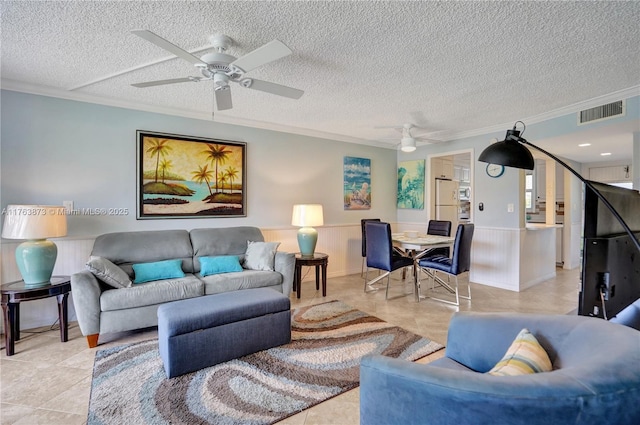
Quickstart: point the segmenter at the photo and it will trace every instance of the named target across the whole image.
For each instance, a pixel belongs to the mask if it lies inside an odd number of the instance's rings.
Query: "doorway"
[[[429,206],[427,219],[446,219],[452,221],[452,229],[457,228],[457,223],[464,223],[473,222],[473,182],[474,172],[473,149],[469,149],[429,155],[428,160],[428,186],[427,201]],[[447,192],[456,190],[456,198],[457,214],[452,218],[441,216],[451,209],[441,204],[451,204],[450,195],[437,194],[445,187]]]

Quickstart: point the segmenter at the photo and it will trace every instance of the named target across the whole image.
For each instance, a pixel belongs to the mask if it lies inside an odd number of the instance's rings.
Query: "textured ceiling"
[[[290,47],[294,54],[249,72],[248,76],[305,90],[301,99],[293,100],[232,85],[233,109],[215,113],[215,120],[331,137],[341,140],[392,147],[400,141],[396,130],[376,128],[411,122],[427,129],[421,132],[441,140],[534,117],[614,93],[640,88],[640,2],[481,2],[285,1],[145,2],[85,1],[61,2],[2,1],[1,77],[3,87],[70,97],[91,99],[210,119],[213,108],[213,84],[209,81],[138,89],[131,83],[199,75],[191,64],[130,33],[132,29],[148,29],[198,56],[210,50],[209,36],[220,31],[237,42],[227,53],[239,57],[276,38]],[[563,150],[555,142],[555,152]]]

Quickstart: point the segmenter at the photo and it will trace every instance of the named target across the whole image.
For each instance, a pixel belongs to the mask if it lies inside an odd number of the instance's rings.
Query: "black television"
[[[625,308],[640,298],[640,252],[618,220],[590,189],[586,186],[584,204],[581,288],[579,296],[578,315],[598,317],[609,320]],[[590,183],[605,197],[623,219],[636,238],[640,238],[640,191],[590,181]]]

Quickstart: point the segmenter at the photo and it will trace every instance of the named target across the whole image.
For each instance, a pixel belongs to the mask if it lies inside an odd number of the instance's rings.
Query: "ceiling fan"
[[[375,127],[378,128],[392,128],[402,132],[402,137],[399,145],[401,151],[406,152],[412,152],[416,150],[416,141],[422,142],[428,144],[439,143],[439,140],[430,139],[419,137],[415,137],[411,134],[413,129],[421,129],[426,130],[425,128],[416,126],[416,125],[410,123],[406,123],[401,126],[393,126]]]
[[[247,77],[243,75],[258,67],[290,55],[292,51],[283,43],[276,39],[238,58],[225,53],[229,46],[233,44],[233,40],[228,36],[221,34],[212,35],[209,39],[216,51],[208,53],[199,58],[150,31],[146,30],[133,30],[132,33],[158,46],[191,63],[200,70],[202,76],[178,78],[137,83],[131,85],[139,88],[187,82],[213,81],[216,104],[218,110],[227,110],[233,107],[229,82],[234,82],[243,87],[294,99],[299,99],[305,91],[270,82]]]

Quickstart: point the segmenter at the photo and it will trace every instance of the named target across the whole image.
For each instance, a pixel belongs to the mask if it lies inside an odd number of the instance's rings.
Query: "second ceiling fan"
[[[416,142],[418,141],[423,142],[427,144],[439,143],[439,140],[429,139],[421,137],[415,137],[411,134],[413,129],[419,129],[426,130],[426,128],[420,127],[410,123],[406,123],[401,126],[387,126],[375,127],[378,128],[392,128],[402,132],[402,137],[399,146],[401,151],[406,152],[412,152],[416,150]],[[394,138],[389,140],[398,140]]]
[[[258,67],[290,55],[292,51],[285,44],[278,40],[274,40],[262,46],[239,58],[224,53],[233,42],[231,38],[222,34],[212,35],[210,39],[215,51],[205,54],[199,58],[150,31],[146,30],[133,30],[132,33],[154,44],[191,63],[200,70],[201,76],[195,76],[137,83],[131,85],[140,88],[187,82],[213,81],[216,106],[219,111],[233,109],[230,87],[230,82],[234,82],[243,87],[294,99],[299,99],[305,91],[266,81],[246,77],[243,75]]]

